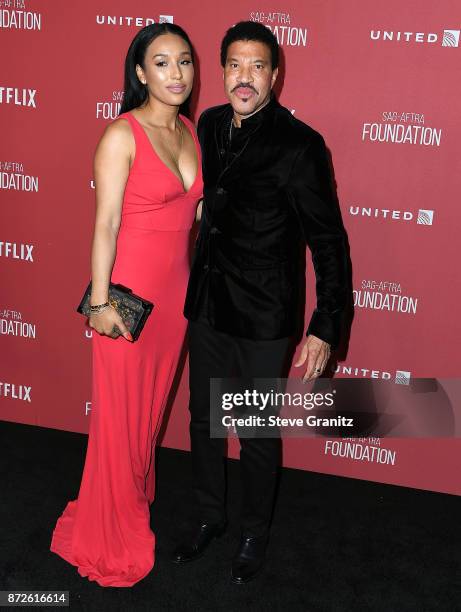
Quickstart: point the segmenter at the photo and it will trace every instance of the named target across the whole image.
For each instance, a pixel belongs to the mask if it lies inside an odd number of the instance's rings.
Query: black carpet
[[[288,469],[283,470],[265,569],[254,581],[244,585],[234,585],[229,580],[230,559],[238,541],[238,517],[240,500],[239,462],[229,460],[228,513],[231,526],[227,534],[214,542],[203,558],[180,567],[170,562],[170,554],[181,532],[187,524],[187,508],[190,477],[189,453],[165,448],[158,449],[156,500],[151,507],[151,523],[157,539],[155,567],[147,577],[131,588],[102,587],[81,577],[75,568],[49,550],[52,530],[67,501],[77,496],[87,443],[86,435],[0,421],[1,484],[0,590],[69,590],[71,610],[188,611],[273,611],[379,611],[388,612],[461,610],[461,501],[458,497]]]

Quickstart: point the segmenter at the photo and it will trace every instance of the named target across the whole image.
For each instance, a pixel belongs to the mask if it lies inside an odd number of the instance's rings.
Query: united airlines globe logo
[[[407,371],[402,371],[398,370],[396,371],[395,380],[395,384],[405,385],[409,385],[410,383],[411,376],[411,372]]]
[[[432,225],[434,212],[433,210],[429,210],[421,209],[418,211],[417,224],[428,225]]]
[[[459,47],[460,30],[444,30],[442,44],[442,46],[451,47]]]

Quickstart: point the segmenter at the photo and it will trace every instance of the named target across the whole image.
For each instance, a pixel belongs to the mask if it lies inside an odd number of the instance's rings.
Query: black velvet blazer
[[[205,314],[214,328],[232,335],[253,339],[268,340],[296,334],[300,302],[304,303],[304,286],[299,273],[304,269],[306,244],[311,251],[316,278],[317,304],[305,335],[311,333],[336,347],[339,340],[340,320],[347,299],[347,263],[346,236],[333,188],[324,140],[318,132],[296,118],[272,96],[270,102],[258,112],[242,121],[240,128],[232,128],[232,137],[229,145],[229,133],[233,112],[230,104],[210,108],[201,114],[197,129],[202,151],[204,186],[204,198],[201,224],[195,247],[184,312],[187,319],[196,320],[200,313]]]

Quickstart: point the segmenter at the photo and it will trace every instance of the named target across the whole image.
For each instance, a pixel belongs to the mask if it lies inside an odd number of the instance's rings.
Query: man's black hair
[[[256,41],[265,44],[269,47],[271,54],[271,62],[273,70],[278,67],[279,61],[279,45],[275,36],[269,28],[258,22],[248,21],[241,21],[228,29],[222,41],[221,46],[220,58],[222,67],[224,67],[226,62],[228,48],[233,42],[240,41]]]

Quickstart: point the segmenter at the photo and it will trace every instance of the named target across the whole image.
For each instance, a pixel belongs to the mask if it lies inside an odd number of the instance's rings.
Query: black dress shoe
[[[225,531],[227,524],[225,521],[218,524],[211,524],[202,522],[192,536],[189,541],[181,544],[176,548],[173,554],[173,562],[178,563],[183,563],[195,560],[201,557],[210,543],[213,539],[221,536]]]
[[[268,535],[253,537],[242,535],[238,549],[232,561],[231,574],[232,581],[237,584],[242,584],[247,582],[254,578],[263,565],[265,559],[265,555],[268,539]]]

